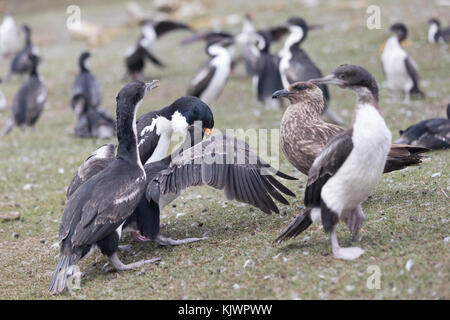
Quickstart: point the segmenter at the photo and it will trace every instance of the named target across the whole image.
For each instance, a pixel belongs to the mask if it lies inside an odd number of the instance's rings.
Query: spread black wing
[[[268,214],[272,212],[280,212],[271,197],[284,204],[289,204],[281,193],[295,197],[294,193],[274,178],[274,175],[287,179],[295,179],[273,168],[258,157],[255,153],[251,151],[246,143],[234,137],[221,135],[212,137],[181,153],[173,159],[167,169],[163,170],[147,187],[146,196],[149,201],[160,195],[178,194],[183,190],[191,186],[207,185],[217,189],[224,190],[226,198],[253,205]]]
[[[181,23],[170,21],[160,21],[154,25],[154,28],[157,35],[157,37],[159,37],[164,34],[168,32],[173,30],[182,29],[191,30],[191,29],[188,25]]]

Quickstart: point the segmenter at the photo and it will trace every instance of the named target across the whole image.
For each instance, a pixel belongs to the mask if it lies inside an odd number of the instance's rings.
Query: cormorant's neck
[[[25,37],[25,45],[26,47],[30,47],[31,45],[31,36],[30,32],[26,32]]]
[[[139,156],[138,153],[137,143],[136,124],[136,113],[139,106],[140,102],[134,107],[134,109],[130,107],[126,108],[119,108],[117,105],[117,135],[119,144],[118,147],[118,157],[128,158],[137,161]],[[125,112],[122,110],[134,110],[134,112]]]
[[[83,59],[79,61],[79,65],[81,73],[82,72],[89,73],[89,70],[86,65],[86,59]]]
[[[294,52],[294,51],[299,49],[299,45],[303,42],[306,37],[306,34],[301,27],[291,27],[291,32],[285,42],[283,49],[285,51],[289,51]]]
[[[375,87],[356,87],[355,90],[357,97],[358,104],[361,104],[368,103],[375,106],[377,109],[378,107],[378,89],[375,85]]]
[[[30,71],[30,76],[39,77],[37,69],[37,65],[35,64],[33,64]]]

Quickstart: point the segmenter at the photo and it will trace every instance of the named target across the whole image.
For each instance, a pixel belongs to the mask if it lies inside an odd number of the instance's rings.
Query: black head
[[[308,30],[308,26],[306,22],[303,18],[299,17],[292,17],[287,20],[288,25],[295,26],[302,28],[305,34]]]
[[[31,33],[31,29],[29,25],[25,24],[22,26],[22,28],[27,36],[28,35]]]
[[[198,98],[191,96],[185,96],[187,97],[182,97],[173,102],[170,107],[172,110],[172,114],[178,111],[186,120],[187,124],[190,125],[194,124],[197,120],[202,122],[202,126],[205,132],[208,133],[214,128],[214,117],[212,112],[208,105]]]
[[[127,84],[120,90],[116,98],[117,106],[117,117],[119,120],[119,112],[124,113],[130,114],[134,114],[136,110],[139,106],[138,105],[142,100],[147,92],[159,86],[159,80],[153,80],[152,82],[146,83],[139,81],[134,81]]]
[[[430,24],[435,24],[439,27],[440,27],[440,23],[438,19],[434,18],[430,18],[428,21],[429,24],[432,25]]]
[[[322,101],[322,108],[323,106],[323,101],[322,92],[319,87],[314,84],[310,82],[295,82],[286,89],[279,90],[273,93],[272,96],[273,99],[283,98],[287,98],[292,105],[300,101],[305,100],[318,99]]]
[[[447,116],[449,120],[450,118],[450,102],[447,106],[447,111],[446,109],[447,112]]]
[[[86,60],[91,56],[90,52],[86,51],[84,53],[83,51],[79,57],[79,66],[82,72],[83,71],[88,71],[88,68],[86,64]]]
[[[367,88],[372,94],[377,101],[378,99],[378,87],[376,81],[370,73],[364,68],[360,66],[353,65],[347,64],[343,64],[336,68],[333,73],[327,76],[317,79],[309,80],[313,83],[317,85],[322,84],[335,84],[342,88],[350,89],[354,90],[358,90],[358,88]]]
[[[300,40],[299,39],[299,43],[303,42],[306,38],[308,34],[309,30],[313,29],[311,25],[310,27],[303,18],[299,17],[292,17],[288,19],[287,24],[288,28],[292,34],[294,28],[299,28],[301,29],[303,34]],[[316,28],[316,26],[313,27]]]
[[[407,27],[402,23],[396,23],[392,25],[391,24],[390,31],[396,34],[396,35],[399,41],[400,42],[404,41],[407,37],[408,33]]]

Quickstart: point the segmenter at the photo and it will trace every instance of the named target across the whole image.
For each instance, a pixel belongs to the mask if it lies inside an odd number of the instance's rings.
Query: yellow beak
[[[215,128],[204,128],[203,130],[206,135],[209,136],[213,133],[214,129]]]

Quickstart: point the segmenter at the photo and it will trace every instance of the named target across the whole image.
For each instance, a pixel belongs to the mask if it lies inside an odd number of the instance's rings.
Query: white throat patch
[[[185,135],[187,130],[188,124],[185,117],[179,112],[177,110],[172,116],[172,120],[171,122],[173,131],[180,134]]]

